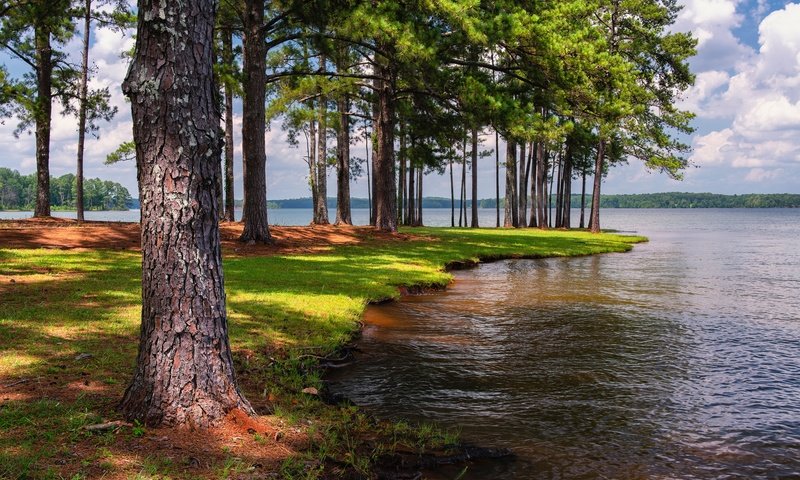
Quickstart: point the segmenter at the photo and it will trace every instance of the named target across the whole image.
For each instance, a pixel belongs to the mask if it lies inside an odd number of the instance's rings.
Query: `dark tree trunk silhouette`
[[[516,143],[507,139],[506,156],[506,181],[505,204],[505,211],[504,228],[515,227],[518,223],[518,208],[516,196]]]
[[[399,135],[400,149],[398,153],[399,161],[398,190],[398,224],[407,225],[407,213],[406,208],[408,195],[406,178],[407,170],[406,166],[407,162],[406,137],[404,133],[403,125],[401,122]]]
[[[89,57],[89,50],[91,19],[91,0],[86,0],[85,5],[84,27],[82,51],[81,78],[79,97],[80,106],[79,107],[78,141],[76,183],[76,217],[79,222],[84,221],[84,197],[83,193],[84,167],[85,135],[86,131],[87,109]]]
[[[236,407],[250,414],[253,410],[237,389],[228,337],[215,186],[221,171],[219,164],[222,135],[212,76],[212,58],[215,3],[201,0],[172,0],[166,8],[156,0],[139,0],[139,22],[134,59],[122,89],[131,100],[142,206],[142,322],[136,371],[120,405],[124,417],[151,425],[185,425],[203,428],[211,425]]]
[[[584,219],[585,211],[585,203],[586,181],[586,172],[585,167],[582,172],[582,176],[581,199],[581,204],[579,226],[581,229],[585,228],[585,223]]]
[[[499,133],[495,130],[495,142],[496,164],[496,173],[495,177],[496,189],[496,227],[501,227],[500,218],[500,175],[499,146]]]
[[[232,222],[235,221],[234,174],[234,137],[233,114],[233,94],[231,85],[226,81],[224,87],[225,115],[224,113],[225,129],[225,149],[224,153],[225,159],[225,203],[223,220]],[[223,61],[226,65],[230,65],[233,61],[232,31],[225,28],[222,32],[222,49]]]
[[[478,211],[478,188],[477,184],[478,180],[478,129],[473,126],[472,133],[472,189],[471,228],[479,228]]]
[[[453,165],[453,160],[451,156],[449,159],[450,190],[451,196],[451,227],[455,227],[455,213],[454,192],[454,188]]]
[[[244,179],[245,189],[245,202],[243,210],[244,228],[240,240],[246,242],[272,243],[268,222],[266,183],[266,147],[265,143],[266,115],[265,99],[266,95],[266,58],[267,48],[263,26],[265,4],[264,0],[245,0],[243,46],[244,62],[243,101],[243,126],[242,131],[243,153],[246,170]]]
[[[397,232],[396,197],[396,186],[394,174],[394,126],[395,106],[396,98],[394,80],[395,76],[391,67],[386,65],[379,65],[378,73],[381,78],[378,82],[379,87],[377,93],[378,101],[376,129],[376,153],[374,159],[375,170],[373,170],[375,215],[375,225],[380,231]],[[391,49],[388,45],[382,46]]]
[[[50,181],[49,166],[52,108],[52,82],[53,64],[50,31],[45,25],[37,24],[34,28],[34,40],[36,55],[37,96],[34,114],[35,126],[36,159],[37,171],[37,190],[34,217],[49,217],[51,213],[50,206]]]
[[[517,196],[518,204],[518,220],[515,226],[518,227],[524,227],[527,208],[527,197],[526,193],[527,189],[527,177],[528,171],[526,157],[526,142],[522,141],[519,146],[519,156],[518,165],[519,163]]]
[[[327,98],[325,94],[320,91],[318,110],[318,127],[317,132],[318,138],[316,176],[317,180],[316,185],[316,206],[314,219],[314,223],[320,225],[325,225],[329,224],[329,219],[327,203]],[[321,68],[325,68],[326,60],[324,56],[320,60]]]
[[[347,95],[341,95],[337,102],[337,107],[340,119],[340,127],[337,133],[337,207],[336,224],[352,225],[351,205],[350,196],[350,129],[348,109],[349,109],[349,101]]]

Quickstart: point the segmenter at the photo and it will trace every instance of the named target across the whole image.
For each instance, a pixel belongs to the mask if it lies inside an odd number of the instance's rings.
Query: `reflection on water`
[[[606,217],[608,226],[647,234],[652,240],[629,253],[569,259],[519,260],[482,265],[474,270],[456,273],[456,282],[448,292],[410,297],[397,303],[369,308],[359,363],[330,377],[332,388],[383,417],[431,421],[460,428],[465,439],[484,445],[512,447],[520,458],[511,464],[473,466],[470,478],[800,478],[800,253],[795,240],[800,236],[800,211],[782,210],[738,211],[630,211]]]

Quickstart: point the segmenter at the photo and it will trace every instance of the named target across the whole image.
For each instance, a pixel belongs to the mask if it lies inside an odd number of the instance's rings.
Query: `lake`
[[[330,388],[382,418],[430,422],[461,431],[463,440],[480,445],[512,448],[516,461],[473,464],[464,478],[533,479],[640,479],[800,478],[800,210],[603,210],[603,227],[644,234],[651,239],[628,253],[566,259],[518,260],[484,264],[472,270],[455,272],[455,283],[445,292],[406,297],[403,301],[368,308],[356,363],[329,375]],[[443,472],[443,478],[454,478],[459,469]]]

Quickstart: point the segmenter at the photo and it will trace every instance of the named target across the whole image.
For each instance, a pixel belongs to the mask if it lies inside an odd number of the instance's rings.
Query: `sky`
[[[671,180],[661,173],[647,171],[638,161],[612,169],[604,183],[603,193],[614,194],[679,191],[733,194],[752,193],[800,193],[800,3],[769,0],[679,0],[683,7],[673,30],[692,32],[698,42],[698,54],[689,61],[697,77],[695,85],[682,98],[680,107],[696,112],[695,133],[685,140],[693,146],[683,181]],[[133,137],[130,107],[119,89],[127,70],[127,61],[120,56],[134,45],[131,36],[100,28],[93,30],[90,57],[96,68],[91,88],[108,87],[119,112],[112,121],[101,125],[98,138],[87,138],[85,175],[120,182],[138,197],[135,167],[131,161],[109,166],[103,164],[107,154]],[[270,200],[310,196],[302,150],[289,146],[278,122],[267,133],[267,189]],[[59,107],[54,107],[51,145],[51,175],[74,173],[77,144],[76,119],[58,115]],[[15,169],[26,175],[35,171],[34,135],[12,136],[16,123],[13,118],[0,123],[0,166]],[[479,161],[479,198],[491,198],[495,192],[494,157]],[[235,120],[235,197],[241,199],[241,106],[237,102]],[[450,196],[449,177],[431,174],[424,179],[425,196]],[[65,48],[73,60],[79,64],[81,36],[77,35]],[[351,188],[354,197],[367,197],[366,181],[362,178],[354,181]],[[0,53],[0,59],[13,74],[21,71],[21,66]],[[351,146],[351,155],[364,157],[365,144]],[[329,195],[335,195],[335,173],[332,169],[329,175]],[[493,132],[487,132],[484,148],[495,149]],[[501,139],[499,153],[503,159],[506,148]],[[577,182],[572,191],[580,191]]]

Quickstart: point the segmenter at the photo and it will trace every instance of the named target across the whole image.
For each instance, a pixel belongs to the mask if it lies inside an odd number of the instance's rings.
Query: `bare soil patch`
[[[84,250],[89,249],[140,250],[141,229],[139,223],[115,222],[80,222],[70,219],[47,218],[42,219],[8,220],[0,221],[0,248],[43,248]],[[388,242],[400,242],[418,239],[416,235],[384,233],[368,226],[337,226],[333,225],[317,226],[272,226],[270,230],[275,240],[274,244],[244,244],[238,240],[244,225],[238,222],[225,222],[220,224],[221,238],[224,252],[237,255],[264,255],[323,252],[335,246]]]

